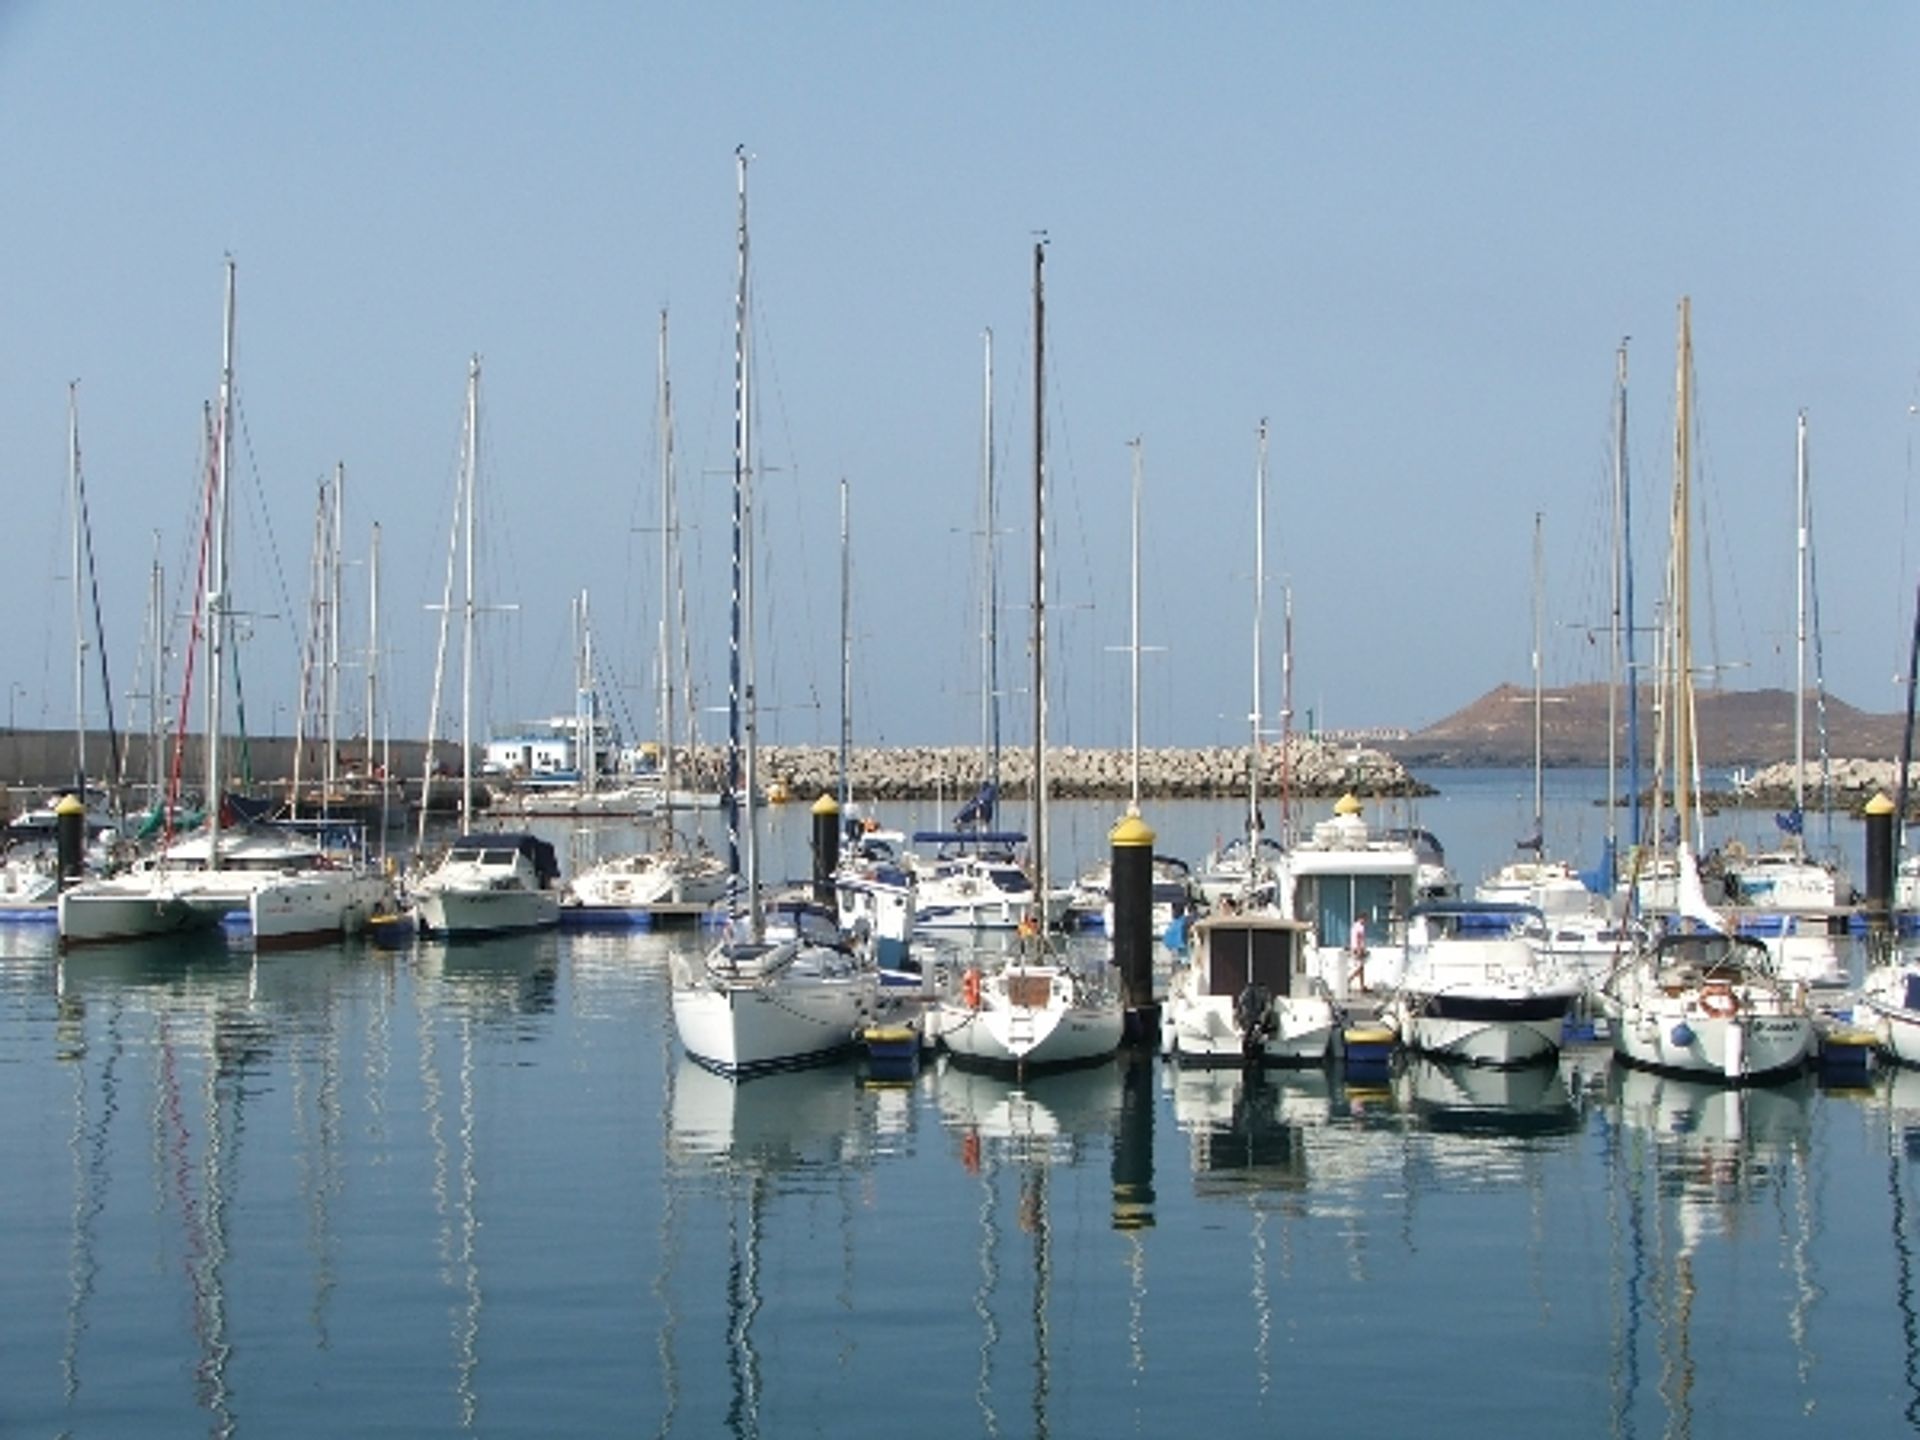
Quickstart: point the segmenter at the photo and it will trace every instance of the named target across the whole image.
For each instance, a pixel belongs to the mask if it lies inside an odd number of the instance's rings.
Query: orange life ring
[[[1700,1000],[1700,1008],[1706,1015],[1717,1018],[1726,1018],[1736,1013],[1740,1003],[1726,982],[1713,982],[1704,987]]]
[[[964,1002],[970,1009],[979,1009],[981,1001],[982,974],[978,968],[969,968],[964,973],[962,979],[962,994]]]

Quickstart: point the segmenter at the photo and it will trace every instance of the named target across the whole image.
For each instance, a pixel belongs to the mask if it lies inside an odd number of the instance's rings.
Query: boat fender
[[[1692,1046],[1696,1038],[1695,1031],[1684,1021],[1680,1021],[1674,1025],[1670,1033],[1672,1044],[1677,1048],[1684,1049]]]
[[[969,1009],[979,1009],[981,1004],[981,994],[982,976],[979,968],[971,967],[964,972],[962,979],[962,991],[963,1001]]]

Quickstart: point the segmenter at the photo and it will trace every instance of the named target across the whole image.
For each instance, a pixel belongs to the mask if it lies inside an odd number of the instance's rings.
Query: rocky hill
[[[1454,714],[1403,739],[1380,745],[1408,766],[1530,766],[1534,757],[1532,688],[1503,684]],[[1709,767],[1768,765],[1793,758],[1794,701],[1791,691],[1773,689],[1748,691],[1702,691],[1696,696],[1701,757]],[[1608,687],[1600,683],[1545,690],[1542,711],[1542,754],[1547,766],[1596,766],[1606,764],[1608,747]],[[1899,756],[1904,717],[1868,714],[1830,696],[1824,705],[1828,753],[1835,757],[1893,760]],[[1639,693],[1642,754],[1652,755],[1655,734],[1654,693],[1645,687]],[[1819,720],[1809,703],[1806,721],[1809,753],[1817,750]],[[1624,692],[1617,738],[1624,756],[1626,733]]]

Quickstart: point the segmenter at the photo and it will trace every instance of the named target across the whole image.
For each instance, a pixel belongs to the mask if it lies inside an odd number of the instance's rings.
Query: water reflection
[[[1695,1347],[1695,1314],[1704,1297],[1703,1278],[1724,1273],[1719,1247],[1741,1239],[1755,1217],[1783,1216],[1782,1265],[1791,1278],[1789,1325],[1804,1379],[1812,1364],[1806,1341],[1809,1310],[1820,1290],[1811,1271],[1812,1220],[1808,1173],[1815,1083],[1805,1077],[1777,1087],[1733,1089],[1616,1066],[1609,1074],[1608,1107],[1613,1152],[1611,1209],[1621,1241],[1615,1260],[1621,1272],[1612,1287],[1618,1309],[1611,1374],[1615,1428],[1632,1431],[1634,1416],[1644,1402],[1646,1360],[1658,1366],[1654,1395],[1668,1435],[1692,1435],[1703,1362],[1711,1357]]]

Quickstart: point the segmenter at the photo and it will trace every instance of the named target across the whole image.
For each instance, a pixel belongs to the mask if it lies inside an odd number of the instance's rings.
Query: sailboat
[[[1661,746],[1661,762],[1669,755],[1679,837],[1672,857],[1678,903],[1669,933],[1637,947],[1606,980],[1601,998],[1612,1012],[1613,1053],[1625,1063],[1733,1084],[1779,1078],[1803,1069],[1813,1053],[1814,1028],[1804,985],[1782,981],[1764,944],[1729,932],[1725,919],[1706,902],[1693,845],[1694,711],[1690,625],[1690,510],[1692,357],[1689,301],[1683,297],[1679,311],[1669,616],[1661,723],[1671,744]]]
[[[1029,839],[1022,831],[995,829],[1000,793],[998,638],[999,595],[993,409],[993,337],[990,329],[984,336],[982,453],[983,593],[981,644],[981,767],[977,790],[944,829],[915,831],[912,845],[937,847],[931,856],[915,851],[905,856],[916,877],[915,928],[920,931],[1014,932],[1031,923],[1050,927],[1063,919],[1071,897],[1038,895],[1016,852]]]
[[[660,918],[697,913],[726,897],[732,878],[728,866],[702,844],[686,844],[674,829],[674,813],[686,797],[676,786],[674,743],[674,636],[671,622],[677,513],[673,477],[672,408],[668,369],[668,316],[661,311],[658,347],[658,426],[660,434],[661,574],[659,633],[661,765],[657,798],[661,841],[653,848],[608,856],[576,872],[566,889],[567,920],[584,924],[650,924]]]
[[[1113,1054],[1122,1039],[1124,1019],[1120,993],[1107,977],[1090,976],[1071,964],[1051,926],[1031,920],[1021,926],[1016,949],[1004,956],[977,955],[961,972],[957,988],[941,996],[931,1020],[940,1043],[957,1058],[1022,1070],[1089,1063]],[[1046,487],[1044,432],[1044,241],[1034,246],[1034,479],[1032,657],[1034,713],[1032,888],[1040,895],[1049,894],[1045,573]]]
[[[1750,853],[1723,846],[1722,863],[1730,894],[1742,906],[1772,912],[1828,912],[1851,901],[1851,887],[1838,865],[1814,859],[1805,846],[1807,645],[1811,515],[1808,487],[1807,418],[1804,410],[1798,415],[1796,441],[1796,671],[1794,730],[1794,797],[1792,810],[1775,818],[1783,839],[1776,848]]]
[[[469,830],[454,841],[437,867],[416,886],[414,898],[422,932],[455,939],[553,927],[559,920],[558,864],[552,844],[530,833],[479,833]],[[463,756],[461,818],[464,827],[472,825],[474,789],[471,713],[476,611],[475,563],[476,493],[480,360],[476,354],[469,365],[461,504],[465,569],[463,612],[462,712],[461,751]]]
[[[672,1014],[682,1047],[694,1061],[723,1074],[740,1076],[819,1062],[850,1049],[878,1003],[879,977],[872,960],[801,925],[776,939],[770,932],[759,878],[756,692],[752,661],[755,614],[751,536],[753,459],[750,407],[747,154],[736,151],[738,202],[734,377],[735,400],[732,561],[735,599],[731,619],[730,746],[734,756],[728,787],[735,809],[730,814],[740,910],[730,920],[722,939],[699,962],[676,956],[672,976]]]
[[[271,914],[263,934],[269,943],[322,931],[336,935],[361,925],[377,906],[385,884],[352,867],[332,871],[320,837],[273,826],[227,827],[220,803],[211,803],[203,832],[164,846],[125,874],[83,881],[62,892],[57,910],[61,942],[79,944],[215,929],[230,914],[252,911],[262,891],[298,892],[300,920],[284,931],[276,930]],[[208,652],[205,773],[210,801],[221,794],[224,670],[230,635],[227,553],[228,501],[233,406],[235,267],[231,257],[226,262],[225,309],[218,426],[212,456],[204,554],[202,613]]]
[[[1533,634],[1531,659],[1533,767],[1531,829],[1516,845],[1526,857],[1508,861],[1476,888],[1474,899],[1482,903],[1530,905],[1550,915],[1588,912],[1592,897],[1569,862],[1547,857],[1544,830],[1544,701],[1542,653],[1544,600],[1543,517],[1536,511],[1533,530]]]
[[[1247,810],[1243,834],[1217,847],[1201,861],[1195,884],[1210,905],[1230,899],[1238,909],[1267,900],[1263,892],[1284,854],[1280,841],[1267,836],[1261,800],[1263,765],[1263,640],[1268,434],[1267,422],[1263,418],[1259,425],[1256,475],[1252,693]]]

